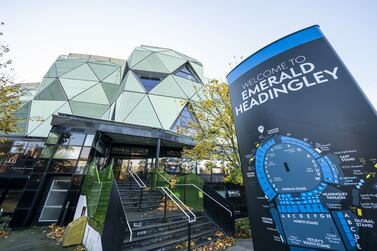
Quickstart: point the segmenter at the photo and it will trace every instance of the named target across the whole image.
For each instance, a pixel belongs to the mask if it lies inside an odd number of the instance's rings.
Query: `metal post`
[[[183,190],[183,194],[184,200],[183,200],[186,205],[186,186],[183,186],[184,192]],[[184,176],[184,184],[187,184],[186,181],[187,176]]]
[[[161,142],[160,143],[160,138],[157,139],[156,150],[156,157],[155,166],[156,170],[158,169],[159,165],[160,150],[160,146]]]
[[[190,251],[191,249],[191,224],[192,223],[188,222],[188,250]]]
[[[139,207],[139,211],[141,211],[142,200],[143,194],[143,188],[141,188],[140,192]]]
[[[148,179],[147,174],[148,176],[148,158],[146,158],[144,168],[144,179],[147,180]]]
[[[166,222],[166,218],[167,204],[167,195],[165,191],[164,195],[165,193],[164,200],[164,215],[163,222]]]
[[[129,185],[130,189],[132,184],[131,183],[130,170],[131,172],[130,167],[130,161],[128,158],[127,162],[126,175],[125,181],[127,178]]]
[[[62,216],[60,220],[59,225],[60,226],[62,227],[64,224],[65,219],[67,214],[70,203],[70,202],[69,200],[65,206],[65,208]]]

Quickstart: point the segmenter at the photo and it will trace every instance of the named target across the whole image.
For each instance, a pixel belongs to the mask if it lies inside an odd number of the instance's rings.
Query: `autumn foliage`
[[[190,106],[190,110],[195,116],[197,121],[191,122],[189,126],[194,132],[194,138],[197,144],[193,149],[185,149],[184,153],[188,158],[199,160],[206,160],[213,163],[222,163],[226,170],[226,174],[225,181],[237,184],[243,184],[240,168],[240,161],[238,153],[238,147],[233,120],[233,116],[230,99],[228,84],[217,80],[212,80],[202,88],[199,101],[193,101]]]
[[[8,56],[9,49],[7,45],[1,40],[1,37],[3,34],[0,29],[0,133],[3,134],[8,134],[16,131],[16,127],[17,119],[15,113],[21,105],[20,97],[22,94],[22,90],[19,85],[14,84],[13,81],[14,77],[13,68],[11,67],[12,61]],[[1,21],[0,27],[4,25]]]

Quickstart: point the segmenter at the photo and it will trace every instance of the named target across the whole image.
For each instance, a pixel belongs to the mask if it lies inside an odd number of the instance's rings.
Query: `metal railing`
[[[221,203],[215,199],[207,193],[205,192],[200,188],[194,184],[176,184],[173,186],[192,186],[201,192],[216,203],[224,209],[229,213],[231,217],[233,216],[233,212],[226,207]],[[159,176],[160,176],[169,184],[170,188],[174,185],[168,180],[158,171],[157,172]]]
[[[140,188],[146,188],[146,185],[145,184],[139,176],[134,171],[130,170],[128,170],[128,171],[135,181]]]
[[[140,192],[139,207],[139,212],[141,209],[142,202],[143,196],[143,192],[146,187],[146,185],[145,184],[137,174],[138,173],[136,173],[130,169],[128,171],[139,187],[140,188]]]
[[[234,210],[233,205],[222,196],[210,186],[208,184],[204,184],[202,189],[211,197],[215,199],[213,200],[207,196],[203,198],[203,206],[206,213],[209,218],[219,226],[220,226],[225,233],[229,235],[233,236],[235,232],[235,223]],[[229,211],[224,209],[222,205],[226,205],[227,208],[232,210],[232,216],[229,216]],[[221,202],[219,203],[216,202]]]
[[[188,187],[193,188],[188,190],[201,192],[203,194],[202,201],[202,208],[205,212],[209,218],[210,218],[226,233],[230,235],[234,235],[234,228],[235,222],[234,211],[232,205],[224,198],[214,190],[208,185],[204,183],[203,189],[192,183],[188,184],[174,184],[167,179],[163,174],[156,170],[157,176],[157,184],[160,177],[163,179],[165,184],[162,184],[174,190],[179,188],[183,188],[183,194],[178,191],[179,197],[183,196],[184,203],[187,203],[186,196],[186,191]],[[190,200],[190,194],[188,200],[188,205],[193,208],[198,205],[197,203],[197,199],[193,201],[191,196]]]
[[[123,212],[123,214],[126,220],[127,228],[129,229],[130,235],[129,241],[131,242],[132,241],[133,233],[132,229],[129,222],[127,215],[126,216],[124,205],[123,205],[121,197],[119,193],[119,189],[116,181],[115,183],[116,188],[117,192],[117,195],[121,205]]]
[[[28,168],[11,166],[7,166],[3,165],[5,166],[0,166],[0,176],[26,176],[30,175],[33,169],[34,168]]]
[[[159,189],[163,192],[164,196],[164,216],[163,220],[166,221],[167,205],[167,197],[169,197],[183,213],[184,213],[188,220],[188,250],[191,250],[191,223],[195,222],[196,220],[196,215],[179,199],[169,188],[165,187],[156,187]],[[192,218],[190,217],[193,216]]]
[[[216,183],[223,183],[224,181],[224,176],[226,175],[222,174],[205,174],[201,173],[197,175],[202,178],[205,182]]]
[[[192,186],[201,192],[213,201],[224,209],[229,213],[231,217],[233,216],[233,212],[226,207],[221,203],[215,199],[207,193],[205,192],[200,188],[194,184],[175,184],[175,186]]]
[[[164,179],[169,185],[170,188],[172,185],[172,183],[167,179],[158,171],[155,172]]]
[[[121,250],[124,242],[128,232],[130,235],[130,242],[132,239],[133,233],[124,209],[121,197],[119,191],[117,183],[114,179],[113,182],[110,195],[108,207],[109,207],[106,213],[104,226],[101,234],[102,250],[104,251]]]

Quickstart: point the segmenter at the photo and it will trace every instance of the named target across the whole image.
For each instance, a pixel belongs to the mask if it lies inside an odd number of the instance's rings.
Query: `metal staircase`
[[[219,227],[203,212],[194,212],[185,205],[167,188],[151,189],[151,185],[150,180],[141,179],[136,173],[131,171],[126,181],[118,182],[118,187],[119,193],[125,214],[127,219],[128,233],[125,237],[122,248],[124,250],[177,250],[179,247],[190,250],[207,244],[217,239],[216,231],[221,231]],[[175,204],[176,210],[167,210],[165,201],[170,200],[170,205]]]

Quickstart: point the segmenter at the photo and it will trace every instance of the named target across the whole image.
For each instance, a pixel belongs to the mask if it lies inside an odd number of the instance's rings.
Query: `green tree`
[[[228,84],[217,80],[211,80],[208,84],[204,85],[199,100],[190,104],[189,108],[195,116],[197,121],[189,123],[189,128],[194,132],[193,136],[197,143],[192,149],[185,149],[184,153],[187,157],[198,160],[206,160],[214,163],[219,161],[225,164],[226,170],[226,174],[225,181],[237,184],[243,184],[238,146],[237,142],[229,93]]]
[[[20,97],[22,93],[21,87],[13,83],[14,77],[14,70],[11,66],[12,62],[8,55],[9,51],[9,47],[5,43],[0,37],[0,133],[6,135],[13,132],[16,132],[17,129],[16,125],[18,120],[14,113],[19,109],[21,104]],[[3,36],[2,28],[0,30],[0,36]],[[5,23],[1,22],[0,27],[2,27]]]

